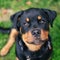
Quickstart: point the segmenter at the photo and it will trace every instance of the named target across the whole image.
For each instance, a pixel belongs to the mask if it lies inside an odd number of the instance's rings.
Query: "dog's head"
[[[46,9],[32,8],[28,9],[23,11],[21,11],[17,13],[12,16],[11,17],[12,22],[13,20],[14,27],[18,29],[19,30],[22,37],[23,42],[25,43],[30,50],[35,50],[33,51],[40,49],[40,45],[41,47],[44,43],[44,42],[48,40],[49,30],[49,25],[54,26],[52,25],[54,20],[56,16],[56,12],[54,11],[53,11]],[[33,48],[30,48],[31,47]]]

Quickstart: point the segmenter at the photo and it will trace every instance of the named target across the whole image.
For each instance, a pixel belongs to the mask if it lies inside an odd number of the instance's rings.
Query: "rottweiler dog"
[[[53,49],[51,41],[51,38],[49,34],[49,28],[50,26],[53,27],[53,22],[56,16],[57,15],[55,11],[47,9],[40,8],[42,9],[38,8],[28,8],[30,9],[25,9],[27,10],[20,11],[16,13],[11,16],[11,20],[13,24],[13,25],[10,31],[10,35],[9,39],[7,43],[1,51],[0,54],[2,56],[6,55],[13,44],[15,41],[16,43],[16,54],[17,60],[48,60],[50,57]]]

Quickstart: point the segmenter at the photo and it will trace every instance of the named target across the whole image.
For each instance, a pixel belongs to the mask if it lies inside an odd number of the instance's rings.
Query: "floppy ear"
[[[57,15],[56,11],[51,10],[47,9],[43,9],[43,10],[48,18],[49,24],[50,22],[51,28],[53,26],[53,22]]]
[[[23,12],[24,11],[19,11],[21,12],[18,12],[12,15],[10,18],[13,23],[13,28],[18,28],[20,25],[19,19],[20,20],[19,18],[22,16]]]
[[[16,21],[17,18],[21,16],[23,13],[23,11],[20,11],[16,13],[11,16],[10,18],[12,22]],[[16,18],[16,19],[15,19],[15,18]]]

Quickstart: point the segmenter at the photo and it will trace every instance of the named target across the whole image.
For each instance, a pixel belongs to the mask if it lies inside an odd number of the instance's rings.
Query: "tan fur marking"
[[[29,22],[29,18],[26,18],[26,21]]]
[[[49,35],[48,31],[41,30],[41,39],[43,40],[48,39],[48,33]]]
[[[40,16],[38,16],[38,20],[41,20],[42,17]]]
[[[20,60],[17,58],[16,56],[16,60]]]
[[[23,37],[25,41],[27,41],[32,42],[33,38],[31,33],[30,32],[30,31],[22,35],[22,39]]]
[[[33,51],[37,51],[38,50],[41,48],[41,45],[37,45],[25,43],[27,42],[25,40],[24,42],[29,49],[29,50]]]
[[[7,43],[2,49],[0,53],[1,56],[3,56],[7,54],[9,50],[12,46],[15,41],[15,39],[18,34],[18,33],[16,29],[12,29],[11,31],[11,35],[10,33],[9,39]]]
[[[36,51],[40,49],[41,45],[39,45],[29,44],[25,41],[32,42],[34,38],[33,38],[31,33],[30,32],[30,31],[22,35],[22,38],[24,42],[29,49],[29,50],[34,51]]]

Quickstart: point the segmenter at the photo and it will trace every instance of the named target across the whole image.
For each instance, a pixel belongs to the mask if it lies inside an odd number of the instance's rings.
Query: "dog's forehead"
[[[26,18],[29,18],[30,20],[34,19],[35,21],[38,17],[39,15],[42,19],[46,20],[46,16],[44,12],[40,9],[27,9],[29,10],[25,10],[21,18],[21,20],[26,20]]]
[[[40,10],[32,9],[34,10],[30,9],[32,10],[27,10],[24,12],[24,16],[27,17],[35,17],[41,15],[41,14]]]
[[[40,15],[41,15],[39,11],[34,10],[30,10],[32,11],[26,12],[24,13],[28,15],[25,15],[29,17],[34,17]]]

